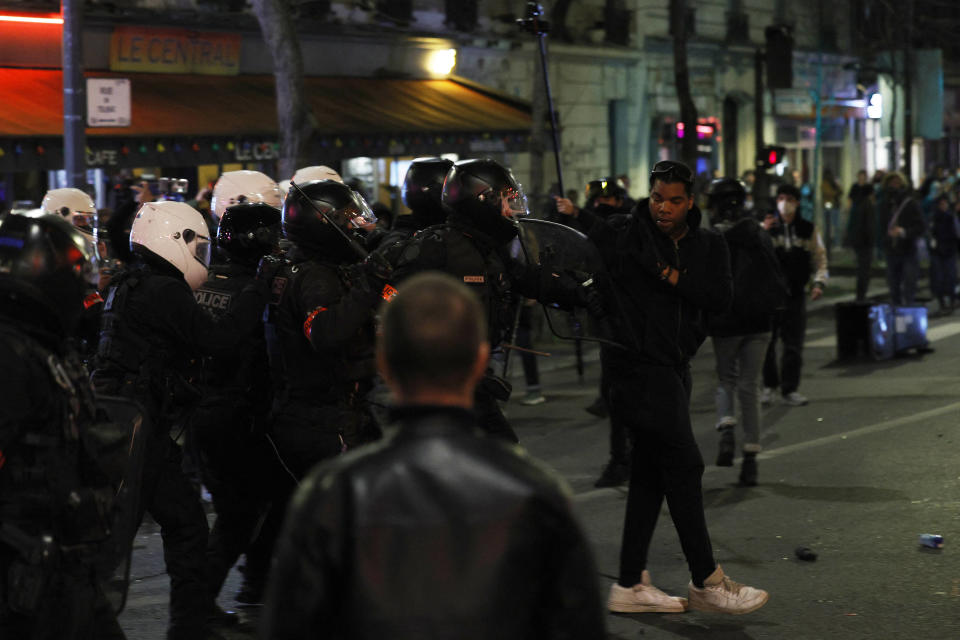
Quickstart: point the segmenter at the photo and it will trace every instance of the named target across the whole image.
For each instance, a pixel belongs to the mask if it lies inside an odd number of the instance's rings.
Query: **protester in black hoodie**
[[[758,222],[743,210],[747,190],[734,177],[715,180],[711,188],[709,202],[715,229],[722,233],[730,251],[734,293],[732,306],[724,313],[711,313],[708,319],[713,342],[718,380],[716,396],[717,421],[716,427],[720,434],[716,466],[732,466],[735,452],[734,431],[738,423],[735,403],[739,403],[744,438],[742,467],[739,479],[743,486],[757,485],[757,455],[760,451],[760,375],[770,337],[772,314],[784,305],[788,290],[769,235],[764,233]]]
[[[587,210],[577,215],[601,253],[610,277],[607,285],[610,325],[627,347],[608,350],[604,364],[612,378],[611,404],[629,418],[634,444],[618,580],[612,587],[607,607],[614,612],[681,612],[688,606],[682,598],[670,597],[653,586],[645,566],[661,505],[666,498],[690,570],[689,607],[728,613],[746,613],[761,607],[769,596],[763,591],[732,582],[715,562],[704,513],[701,482],[704,462],[692,432],[689,409],[691,382],[689,361],[705,338],[703,315],[707,311],[721,312],[729,306],[732,293],[728,250],[721,236],[700,226],[702,216],[693,203],[693,174],[686,165],[666,160],[655,165],[650,176],[651,197],[638,203],[630,215],[603,221]]]

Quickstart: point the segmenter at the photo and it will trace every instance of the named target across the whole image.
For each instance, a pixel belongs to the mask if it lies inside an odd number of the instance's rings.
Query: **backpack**
[[[772,314],[785,307],[789,293],[789,286],[772,246],[761,241],[751,246],[730,243],[731,253],[731,267],[733,283],[733,297],[731,312],[740,317],[753,317]]]

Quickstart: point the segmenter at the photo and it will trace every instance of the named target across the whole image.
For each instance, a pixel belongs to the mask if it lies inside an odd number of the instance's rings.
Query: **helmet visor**
[[[183,231],[183,238],[189,250],[191,250],[195,258],[205,266],[209,266],[211,255],[211,242],[209,236],[201,235],[190,229]]]
[[[72,224],[76,227],[88,233],[92,234],[96,226],[96,214],[89,212],[80,212],[76,211],[72,213]]]
[[[377,220],[376,216],[369,205],[362,196],[354,191],[351,191],[351,202],[346,206],[340,209],[337,214],[343,216],[343,218],[350,227],[357,229],[367,229],[376,224]]]
[[[499,192],[501,207],[501,212],[503,216],[508,218],[523,217],[529,215],[528,203],[527,198],[519,184],[516,188],[512,187],[506,187]]]

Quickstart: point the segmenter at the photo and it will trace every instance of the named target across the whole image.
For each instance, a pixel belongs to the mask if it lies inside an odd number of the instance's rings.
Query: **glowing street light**
[[[431,51],[427,56],[426,65],[427,70],[433,75],[438,76],[445,76],[450,74],[456,65],[456,49],[440,49]]]

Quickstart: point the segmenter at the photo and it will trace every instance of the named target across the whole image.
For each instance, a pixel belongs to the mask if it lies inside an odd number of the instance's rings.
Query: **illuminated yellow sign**
[[[159,73],[174,73],[216,75],[238,75],[241,37],[237,34],[192,31],[184,29],[155,29],[140,27],[119,26],[115,28],[112,35],[110,54],[110,68],[114,71],[129,71]]]

